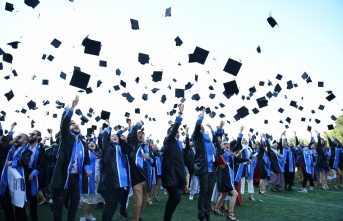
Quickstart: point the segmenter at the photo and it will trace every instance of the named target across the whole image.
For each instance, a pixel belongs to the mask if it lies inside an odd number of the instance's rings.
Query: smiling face
[[[204,127],[205,126],[201,125],[200,130],[201,133],[204,133],[205,131]]]
[[[120,143],[119,142],[119,138],[117,134],[111,134],[110,138],[110,142]]]
[[[93,152],[96,148],[96,144],[95,143],[91,141],[91,142],[88,143],[88,148],[89,150],[93,150]]]
[[[145,140],[145,136],[144,132],[140,131],[137,133],[137,139],[139,143],[143,143]]]
[[[76,134],[79,134],[80,133],[80,129],[79,124],[77,124],[72,120],[71,119],[70,127],[70,131]]]
[[[41,133],[39,131],[35,130],[33,132],[29,134],[29,138],[28,143],[30,144],[34,144],[35,142],[39,142],[41,137]]]
[[[27,144],[29,139],[27,135],[22,133],[19,135],[14,139],[13,146],[17,148],[20,147],[21,147]]]
[[[244,138],[242,138],[242,144],[247,145],[248,145],[248,141]]]

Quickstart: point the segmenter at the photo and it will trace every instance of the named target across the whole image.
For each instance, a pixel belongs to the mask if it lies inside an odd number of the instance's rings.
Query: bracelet
[[[178,114],[184,114],[182,112],[178,112]]]

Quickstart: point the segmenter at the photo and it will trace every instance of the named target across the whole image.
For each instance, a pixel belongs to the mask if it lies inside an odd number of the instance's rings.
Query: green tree
[[[335,137],[340,141],[342,142],[343,140],[343,115],[340,115],[335,122],[336,125],[334,129],[329,132],[328,133],[331,138]]]

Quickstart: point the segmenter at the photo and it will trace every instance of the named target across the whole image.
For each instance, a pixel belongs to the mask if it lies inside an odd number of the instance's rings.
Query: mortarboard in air
[[[214,90],[213,86],[210,85],[209,88],[209,90]]]
[[[61,44],[61,42],[55,38],[51,43],[51,45],[55,47],[56,48],[58,48]]]
[[[99,56],[101,48],[101,42],[89,39],[88,36],[83,40],[82,44],[85,48],[84,47],[84,52],[85,54],[89,54]]]
[[[183,41],[178,37],[175,38],[176,46],[181,46],[183,43]]]
[[[14,94],[12,90],[10,90],[10,91],[4,94],[4,95],[7,99],[9,102],[14,96]]]
[[[5,111],[1,111],[0,113],[4,116],[6,116],[6,112]]]
[[[82,115],[82,117],[80,119],[82,123],[87,123],[89,121],[88,118]]]
[[[138,85],[140,78],[139,77],[136,77],[135,81]]]
[[[131,96],[132,95],[128,92],[129,93],[122,93],[122,96],[126,98],[129,103],[132,103],[133,102],[135,98]]]
[[[149,59],[150,59],[149,55],[141,53],[139,53],[138,58],[138,60],[142,65],[147,64],[149,63]]]
[[[102,110],[100,117],[101,119],[106,120],[110,118],[110,115],[111,113],[107,111]]]
[[[92,117],[92,114],[91,113],[87,113],[87,117]]]
[[[294,87],[298,87],[298,84],[296,83],[293,84]]]
[[[85,92],[86,90],[86,94],[89,94],[93,92],[91,87],[87,87],[89,88],[86,88]]]
[[[30,111],[31,110],[35,110],[36,108],[36,102],[35,102],[31,100],[27,103],[27,105]]]
[[[195,79],[196,83],[198,80],[198,76],[199,75],[195,74]]]
[[[3,56],[3,61],[4,61],[8,63],[12,63],[13,60],[13,56],[12,55],[8,53],[4,53]]]
[[[152,75],[150,76],[152,76],[152,80],[155,82],[158,82],[162,80],[162,78],[163,72],[161,71],[154,71]]]
[[[320,120],[316,119],[315,118],[315,121],[318,125],[321,121]]]
[[[311,122],[311,118],[309,118],[309,122]]]
[[[245,96],[243,94],[241,99],[244,100],[245,100]]]
[[[53,114],[53,116],[52,114],[53,118],[57,118],[57,114]]]
[[[189,54],[189,63],[198,62],[196,63],[204,64],[206,60],[209,53],[209,51],[207,51],[199,47],[196,47],[193,53],[194,54]]]
[[[13,4],[6,2],[5,9],[7,11],[12,12],[14,9]]]
[[[101,116],[98,116],[95,118],[96,122],[99,122],[101,118],[99,117]]]
[[[237,112],[240,116],[240,118],[243,118],[249,115],[249,110],[244,106],[243,106],[237,110]]]
[[[142,99],[145,101],[149,100],[148,99],[148,94],[143,93],[145,94],[142,95]]]
[[[236,94],[236,96],[239,92],[239,90],[237,84],[235,80],[229,82],[223,83],[225,89],[225,93],[228,94]]]
[[[57,100],[55,103],[56,103],[56,107],[59,109],[63,107],[64,108],[65,107],[65,103],[63,103]]]
[[[324,110],[325,106],[321,105],[317,108],[320,110]]]
[[[92,130],[94,130],[92,131],[97,130],[97,126],[96,125],[92,125]]]
[[[90,113],[94,113],[94,112],[93,108],[90,108],[88,112]]]
[[[273,86],[272,82],[268,79],[268,86]]]
[[[128,118],[129,116],[130,118],[130,113],[129,112],[125,112],[125,115],[124,116]]]
[[[277,80],[281,80],[283,76],[279,74],[277,74],[276,78]]]
[[[33,9],[40,3],[39,0],[25,0],[24,3],[28,6],[33,8]]]
[[[161,99],[161,103],[163,103],[164,104],[167,99],[166,100],[166,95],[162,95]]]
[[[264,120],[264,124],[268,124],[268,120]]]
[[[297,108],[297,102],[292,100],[290,103],[290,106],[292,106],[296,108]]]
[[[219,103],[219,106],[222,108],[226,106],[222,103]]]
[[[152,91],[153,94],[154,92],[154,94],[161,89],[157,88],[154,88],[150,91]]]
[[[174,77],[173,80],[174,82],[178,82],[177,81]]]
[[[257,50],[258,53],[261,53],[261,49],[259,45],[256,50]]]
[[[333,100],[336,96],[332,93],[330,95],[325,98],[329,101]]]
[[[136,108],[135,111],[136,114],[140,114],[140,109],[138,108]]]
[[[266,95],[270,100],[273,95],[270,90]]]
[[[107,67],[107,61],[100,60],[99,62],[99,66],[102,67]],[[118,70],[118,69],[117,68],[117,70]],[[116,72],[117,72],[117,71],[116,70]],[[118,75],[118,74],[117,73],[117,75]]]
[[[298,108],[301,112],[304,108],[302,106],[299,106]]]
[[[301,120],[303,122],[307,121],[306,120],[306,118],[302,117]]]
[[[271,16],[270,15],[267,19],[268,22],[273,29],[276,25],[278,25],[275,19]]]
[[[191,89],[193,85],[193,83],[192,85],[189,81],[185,86],[185,90]]]
[[[42,57],[43,60],[47,59],[46,58],[46,54],[43,54]]]
[[[287,117],[286,119],[286,123],[287,121],[290,125],[291,121],[291,118]]]
[[[217,82],[216,79],[214,79],[212,80],[216,83]]]
[[[265,82],[264,81],[260,81],[259,84],[259,86],[264,86]]]
[[[334,92],[330,90],[325,92],[329,93],[327,94],[330,94]]]
[[[252,112],[255,114],[259,113],[259,110],[257,108],[253,108],[255,109],[252,109]]]
[[[250,100],[250,97],[246,97],[247,100]]]
[[[242,65],[241,63],[234,60],[230,58],[229,58],[223,70],[224,71],[235,76],[237,76],[238,73]]]
[[[81,68],[77,66],[74,66],[74,70],[81,71]]]
[[[18,44],[21,42],[16,41],[14,42],[9,43],[6,45],[10,45],[13,49],[17,49],[18,48]]]
[[[307,84],[312,82],[311,77],[308,77],[306,80]]]
[[[116,70],[116,75],[120,76],[121,72],[121,71],[118,67]]]
[[[49,85],[49,80],[47,79],[43,79],[42,81],[42,85]]]
[[[91,128],[87,128],[87,136],[91,136],[93,132],[93,129]]]
[[[0,64],[0,70],[3,70],[3,65],[1,61]]]
[[[324,87],[324,82],[318,81],[318,87]]]
[[[256,92],[256,89],[254,85],[253,87],[249,88],[250,95],[251,94],[252,94]]]
[[[287,89],[292,89],[293,87],[293,85],[292,80],[288,80],[290,81],[287,81]]]
[[[138,20],[132,19],[130,19],[131,26],[132,30],[139,30],[139,25]]]
[[[15,71],[17,70],[12,70],[12,72],[14,76],[18,76],[17,72]]]
[[[250,128],[249,132],[252,133],[254,132],[254,129],[252,128]]]
[[[171,17],[171,7],[170,7],[166,9],[165,13],[165,17]]]
[[[326,126],[328,127],[328,130],[333,130],[334,128],[335,127],[331,124]]]
[[[284,126],[286,127],[284,128],[289,129],[289,126],[287,125]]]
[[[80,109],[76,109],[75,114],[79,116],[83,115]]]
[[[216,116],[216,112],[212,111],[213,112],[209,113],[209,115],[212,119],[213,118]]]
[[[214,99],[216,95],[217,94],[214,94],[210,93],[209,97],[210,99]]]
[[[1,116],[0,119],[0,121],[5,121],[5,116]]]
[[[284,109],[283,108],[279,108],[278,111],[278,112],[283,113],[284,111]]]
[[[19,111],[24,114],[26,114],[27,110],[24,108],[21,109],[23,110]]]
[[[198,93],[196,94],[194,94],[191,99],[194,100],[199,101],[200,99],[200,97]]]
[[[237,112],[237,114],[233,116],[236,121],[239,121],[240,120],[240,116]]]
[[[175,97],[180,98],[180,97],[184,97],[184,89],[180,89],[176,88],[175,91]]]
[[[66,74],[63,72],[60,73],[60,78],[64,79],[65,81],[66,79]]]
[[[125,88],[126,88],[126,81],[125,83],[122,79],[120,82],[120,84],[121,86]]]
[[[338,119],[333,115],[332,114],[331,118],[334,122],[335,121]]]
[[[183,96],[180,101],[182,103],[184,103],[186,100]]]
[[[89,81],[90,79],[90,75],[87,74],[77,70],[74,70],[73,75],[71,79],[70,84],[72,86],[74,86],[81,89],[86,89]]]
[[[268,100],[265,100],[267,99],[263,96],[264,97],[261,97],[257,99],[256,100],[260,109],[261,108],[268,106]]]
[[[97,88],[100,87],[100,86],[102,83],[101,79],[100,81],[99,79],[97,82]]]
[[[310,112],[313,114],[316,112],[313,110]]]
[[[218,116],[221,118],[224,118],[225,116],[226,115],[222,113]]]
[[[116,91],[120,90],[120,89],[119,85],[115,85],[114,87],[113,85],[114,90]]]
[[[278,84],[277,84],[274,89],[274,91],[280,93],[280,92],[282,89],[280,85]]]
[[[308,74],[305,72],[304,72],[301,77],[304,81],[305,80],[308,78]]]
[[[54,57],[53,55],[49,55],[47,58],[47,60],[52,61],[53,61]]]

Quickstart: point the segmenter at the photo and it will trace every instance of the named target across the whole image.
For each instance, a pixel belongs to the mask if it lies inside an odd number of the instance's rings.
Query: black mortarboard
[[[222,103],[219,103],[219,106],[222,108],[226,106]]]
[[[89,121],[87,117],[83,116],[80,118],[81,122],[86,123]]]
[[[149,55],[141,53],[139,53],[138,57],[138,61],[143,65],[149,63],[149,59],[150,59]]]
[[[254,85],[253,87],[249,88],[249,92],[252,94],[256,92],[256,89]]]
[[[245,96],[243,94],[242,96],[242,100],[245,100]]]
[[[108,124],[104,123],[102,125],[102,129],[104,129],[108,127]]]
[[[290,103],[290,106],[292,106],[296,108],[297,108],[297,102],[292,100]]]
[[[61,42],[59,40],[55,39],[51,42],[51,45],[55,47],[56,48],[58,48],[61,44]]]
[[[18,76],[17,72],[15,71],[17,70],[12,70],[12,72],[14,76]]]
[[[183,96],[180,100],[181,103],[184,103],[186,100]]]
[[[182,89],[177,89],[176,87],[175,92],[175,97],[180,98],[180,97],[184,97],[184,90]]]
[[[268,120],[264,120],[264,124],[268,124]]]
[[[43,60],[47,59],[46,58],[46,54],[43,54],[42,57]]]
[[[307,83],[311,83],[312,82],[311,77],[308,77],[306,81]]]
[[[210,93],[209,97],[210,99],[214,99],[216,95],[217,94],[214,94]]]
[[[49,80],[47,79],[43,79],[42,81],[42,85],[49,85]]]
[[[334,122],[335,121],[338,119],[333,115],[332,114],[331,118]]]
[[[260,81],[259,84],[259,86],[264,86],[265,82],[264,81]]]
[[[275,26],[276,25],[278,25],[275,19],[271,16],[270,15],[267,19],[268,22],[273,29]]]
[[[284,111],[284,109],[283,108],[279,108],[278,111],[278,112],[283,113]]]
[[[140,109],[138,108],[136,108],[135,111],[136,114],[140,114]]]
[[[255,109],[252,109],[252,112],[255,114],[259,113],[259,110],[257,108],[253,108]]]
[[[212,119],[213,118],[216,116],[216,112],[212,111],[213,112],[209,113],[209,115]]]
[[[139,25],[138,20],[132,19],[130,19],[131,27],[133,30],[139,30]]]
[[[107,61],[101,60],[99,62],[99,66],[102,67],[107,67]],[[117,68],[117,70],[118,70],[118,69]],[[117,71],[116,70],[116,72],[117,72]]]
[[[290,125],[291,121],[291,118],[287,117],[286,119],[286,123],[287,121]]]
[[[240,120],[240,116],[237,112],[237,114],[233,116],[236,121],[239,121]]]
[[[3,70],[3,65],[1,61],[0,64],[0,70]]]
[[[316,119],[315,118],[315,121],[318,125],[321,121],[320,120]]]
[[[279,74],[277,74],[276,78],[277,80],[281,80],[283,76]]]
[[[93,129],[91,128],[87,128],[87,136],[91,136],[93,132]]]
[[[101,118],[99,117],[101,116],[98,116],[95,118],[96,122],[99,122]]]
[[[121,72],[121,71],[118,67],[116,70],[116,75],[120,76]],[[106,61],[106,65],[107,67],[107,63]]]
[[[125,115],[124,116],[128,118],[129,116],[130,118],[130,113],[129,112],[125,112]]]
[[[91,113],[95,112],[94,111],[93,108],[90,108],[88,112]]]
[[[308,77],[308,75],[305,71],[302,76],[301,75],[302,79],[306,80]]]
[[[126,88],[126,81],[125,83],[122,79],[120,82],[120,84],[121,86],[125,88]]]
[[[52,114],[53,118],[57,118],[57,114],[53,114],[53,116]]]
[[[47,58],[47,60],[52,61],[53,61],[54,57],[53,55],[49,55]]]
[[[242,65],[241,63],[234,60],[230,58],[229,58],[223,70],[224,71],[231,74],[235,76],[237,76],[238,73]]]
[[[288,129],[290,127],[287,125],[285,125],[285,128]]]
[[[320,110],[324,110],[325,106],[321,105],[317,108]]]
[[[77,114],[79,116],[83,115],[80,109],[76,109],[75,114]]]
[[[139,77],[136,77],[135,81],[138,85],[140,78]]]
[[[330,95],[325,98],[329,101],[333,100],[336,96],[332,93]]]
[[[111,113],[107,111],[102,110],[100,118],[104,120],[106,120],[110,118],[110,115]]]
[[[11,75],[8,75],[4,77],[4,79],[9,80]]]
[[[244,106],[243,106],[237,110],[237,112],[240,116],[240,118],[243,118],[249,115],[249,110]]]
[[[330,90],[325,92],[329,93],[327,94],[330,94],[334,92]]]
[[[9,102],[14,96],[14,94],[12,90],[10,91],[9,92],[4,94],[4,95],[7,99]]]
[[[191,89],[193,85],[193,83],[192,85],[189,81],[185,86],[185,90]]]
[[[304,108],[302,106],[299,106],[298,108],[301,112]]]
[[[27,110],[24,108],[21,109],[23,110],[19,111],[24,114],[26,114]]]
[[[27,107],[28,106],[30,110],[35,110],[36,108],[36,102],[35,102],[31,100],[27,103]]]
[[[133,102],[135,98],[131,96],[132,95],[128,92],[129,93],[123,93],[122,96],[126,98],[129,103],[132,103]]]
[[[161,99],[161,103],[163,103],[164,104],[167,99],[166,100],[166,95],[162,95]]]
[[[288,80],[290,81],[287,81],[287,89],[292,89],[293,87],[293,85],[292,80]]]
[[[8,11],[12,12],[14,9],[13,4],[7,2],[6,1],[5,10]]]
[[[174,82],[178,82],[177,81],[174,77],[173,80]]]
[[[60,78],[64,79],[65,81],[66,79],[66,74],[63,72],[60,73]]]
[[[165,13],[165,17],[170,17],[171,15],[171,7],[170,7],[166,9]]]
[[[142,99],[145,101],[149,100],[148,99],[148,94],[143,93],[145,94],[142,95]]]
[[[210,85],[209,88],[210,90],[214,90],[213,86]]]
[[[296,83],[293,84],[294,87],[298,87],[298,84]]]
[[[328,130],[333,130],[334,128],[335,127],[331,124],[326,126],[328,127]]]
[[[272,94],[270,90],[266,95],[269,99],[274,95]]]
[[[189,54],[189,63],[196,62],[202,64],[204,64],[206,60],[209,53],[209,51],[207,51],[199,47],[196,47],[193,53],[194,54]]]
[[[4,61],[8,63],[12,63],[13,60],[13,56],[12,55],[8,53],[4,53],[3,56],[3,61]]]
[[[33,9],[40,3],[39,0],[25,0],[24,3],[28,6],[32,7]]]
[[[77,70],[74,70],[73,75],[70,82],[70,85],[77,87],[77,88],[86,89],[89,81],[90,79],[90,75],[87,74]]]
[[[274,89],[274,91],[280,93],[280,92],[282,89],[280,85],[278,84],[277,84]]]
[[[0,111],[0,113],[4,116],[6,116],[6,112],[4,111]]]
[[[192,95],[191,99],[194,100],[199,101],[200,99],[200,97],[198,93],[197,93],[193,95]]]
[[[158,82],[162,80],[162,78],[163,72],[161,71],[154,71],[152,75],[150,76],[152,76],[152,80],[155,82]]]
[[[21,42],[16,41],[14,42],[9,43],[6,45],[10,45],[13,49],[17,49],[18,48],[18,44]]]
[[[114,90],[116,91],[120,90],[120,89],[119,85],[115,85],[114,87],[113,85]]]
[[[307,119],[303,117],[302,116],[301,121],[305,122],[306,120]]]
[[[257,50],[258,53],[261,53],[261,49],[259,45],[256,50]]]
[[[5,121],[5,116],[1,116],[0,119],[0,121]]]
[[[101,48],[101,42],[89,39],[87,36],[83,41],[82,44],[85,48],[84,47],[84,52],[85,54],[89,54],[99,56]]]
[[[313,110],[311,110],[311,113],[314,114],[316,112]]]
[[[86,88],[85,92],[86,90],[86,94],[89,94],[93,92],[91,87],[87,87],[89,88]]]
[[[264,97],[261,97],[257,99],[256,100],[258,104],[259,108],[264,108],[262,107],[268,106],[268,100],[265,100],[267,99],[263,96]]]
[[[238,94],[239,92],[239,90],[237,84],[235,80],[229,82],[223,83],[225,89],[225,93],[228,94],[235,94],[233,93]]]
[[[279,123],[283,124],[283,121],[281,120],[280,119]]]
[[[175,38],[176,46],[181,46],[183,43],[183,41],[178,37]]]
[[[318,83],[318,87],[324,87],[324,82],[319,81]]]
[[[152,91],[153,94],[154,92],[154,94],[161,89],[157,88],[154,88],[150,91]]]
[[[312,129],[311,125],[310,127],[309,125],[307,128],[307,131],[311,131]]]
[[[272,86],[273,85],[271,81],[268,79],[268,86]]]
[[[199,75],[195,74],[195,79],[196,83],[198,80],[198,76]]]
[[[92,114],[91,113],[87,113],[88,118],[89,117],[92,117]]]
[[[218,116],[221,118],[224,118],[225,116],[226,115],[222,113]]]

